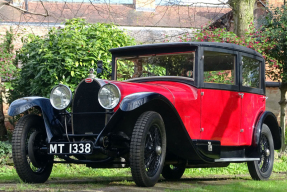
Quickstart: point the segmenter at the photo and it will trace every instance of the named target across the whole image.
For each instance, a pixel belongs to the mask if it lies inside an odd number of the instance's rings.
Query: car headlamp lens
[[[98,99],[101,106],[106,109],[114,109],[112,108],[116,107],[120,100],[121,96],[121,94],[119,88],[115,85],[110,83],[105,85],[99,90],[98,97]]]
[[[50,101],[52,105],[55,109],[60,110],[67,108],[71,102],[72,98],[72,93],[68,86],[63,85],[59,85],[55,87],[54,87],[51,92],[50,97]]]

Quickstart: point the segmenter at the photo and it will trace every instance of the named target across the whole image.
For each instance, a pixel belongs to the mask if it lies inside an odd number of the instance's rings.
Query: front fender
[[[97,140],[96,143],[98,142],[100,137],[107,134],[116,127],[117,127],[118,123],[121,119],[125,117],[129,114],[131,114],[135,115],[134,110],[138,109],[141,106],[155,99],[160,99],[165,101],[168,103],[170,103],[165,97],[157,93],[151,92],[138,92],[140,93],[135,93],[127,96],[122,100],[119,108],[111,117],[109,121],[105,127],[99,135]],[[137,118],[137,116],[134,117]]]
[[[138,92],[140,93],[135,93],[127,96],[123,99],[120,105],[120,109],[123,111],[130,111],[134,110],[143,105],[151,101],[152,100],[158,99],[167,101],[167,103],[169,103],[167,99],[162,95],[157,93],[151,92]]]
[[[99,135],[96,142],[97,145],[103,145],[99,142],[102,142],[100,138],[103,138],[111,133],[118,133],[122,132],[126,134],[131,139],[133,129],[136,122],[139,116],[146,111],[154,111],[160,114],[163,118],[166,130],[167,140],[167,144],[169,151],[181,158],[186,159],[191,159],[200,161],[202,160],[206,162],[214,162],[214,158],[219,158],[220,150],[213,150],[211,155],[207,153],[201,153],[206,151],[200,149],[205,148],[201,145],[206,142],[206,150],[207,148],[207,141],[202,141],[192,140],[189,135],[177,111],[171,101],[162,95],[158,93],[150,92],[140,92],[138,93],[130,94],[123,99],[120,105],[120,107],[113,115],[103,130]],[[210,142],[215,143],[219,146],[220,142],[212,141],[208,141]],[[219,148],[214,145],[214,148]]]
[[[253,137],[253,144],[254,146],[258,146],[260,141],[260,137],[262,129],[262,125],[265,124],[268,126],[272,134],[273,139],[274,143],[274,148],[276,149],[280,149],[282,144],[281,141],[281,136],[282,132],[281,127],[279,127],[277,120],[275,116],[272,112],[268,111],[266,111],[260,115],[257,121],[254,132]]]
[[[22,113],[33,107],[40,107],[44,121],[45,126],[48,140],[49,143],[54,136],[59,136],[63,134],[63,127],[61,123],[60,122],[60,118],[59,111],[53,108],[51,104],[49,99],[41,97],[25,97],[16,100],[12,102],[10,106],[9,105],[8,114],[10,116],[14,116]]]

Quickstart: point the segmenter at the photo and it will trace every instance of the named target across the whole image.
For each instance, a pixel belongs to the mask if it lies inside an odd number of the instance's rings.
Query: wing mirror
[[[97,74],[99,74],[103,72],[104,70],[107,74],[108,72],[108,77],[111,76],[111,72],[110,74],[103,66],[103,61],[101,60],[100,59],[97,63]]]
[[[97,72],[98,74],[102,73],[104,69],[103,68],[103,61],[101,60],[100,59],[97,63]]]

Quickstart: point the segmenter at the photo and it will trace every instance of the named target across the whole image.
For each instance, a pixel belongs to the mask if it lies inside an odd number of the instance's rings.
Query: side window
[[[258,61],[258,60],[243,56],[242,59],[242,86],[256,88],[260,88],[260,65],[261,61]]]
[[[236,55],[234,55],[226,53],[218,52],[204,51],[204,82],[207,83],[213,83],[222,84],[235,85],[235,71]]]
[[[117,80],[125,80],[135,78],[147,77],[158,76],[176,76],[189,78],[193,79],[194,77],[193,71],[194,71],[195,56],[195,52],[187,52],[185,53],[169,53],[153,55],[142,55],[131,57],[122,57],[116,58],[117,76]]]

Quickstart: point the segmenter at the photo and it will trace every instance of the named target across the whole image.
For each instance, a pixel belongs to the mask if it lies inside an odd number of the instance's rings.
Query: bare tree
[[[250,23],[254,21],[254,6],[257,0],[240,0],[242,1],[234,0],[229,0],[228,2],[232,8],[233,12],[234,28],[234,33],[235,33],[239,36],[245,36],[246,31],[249,31],[249,27]]]

